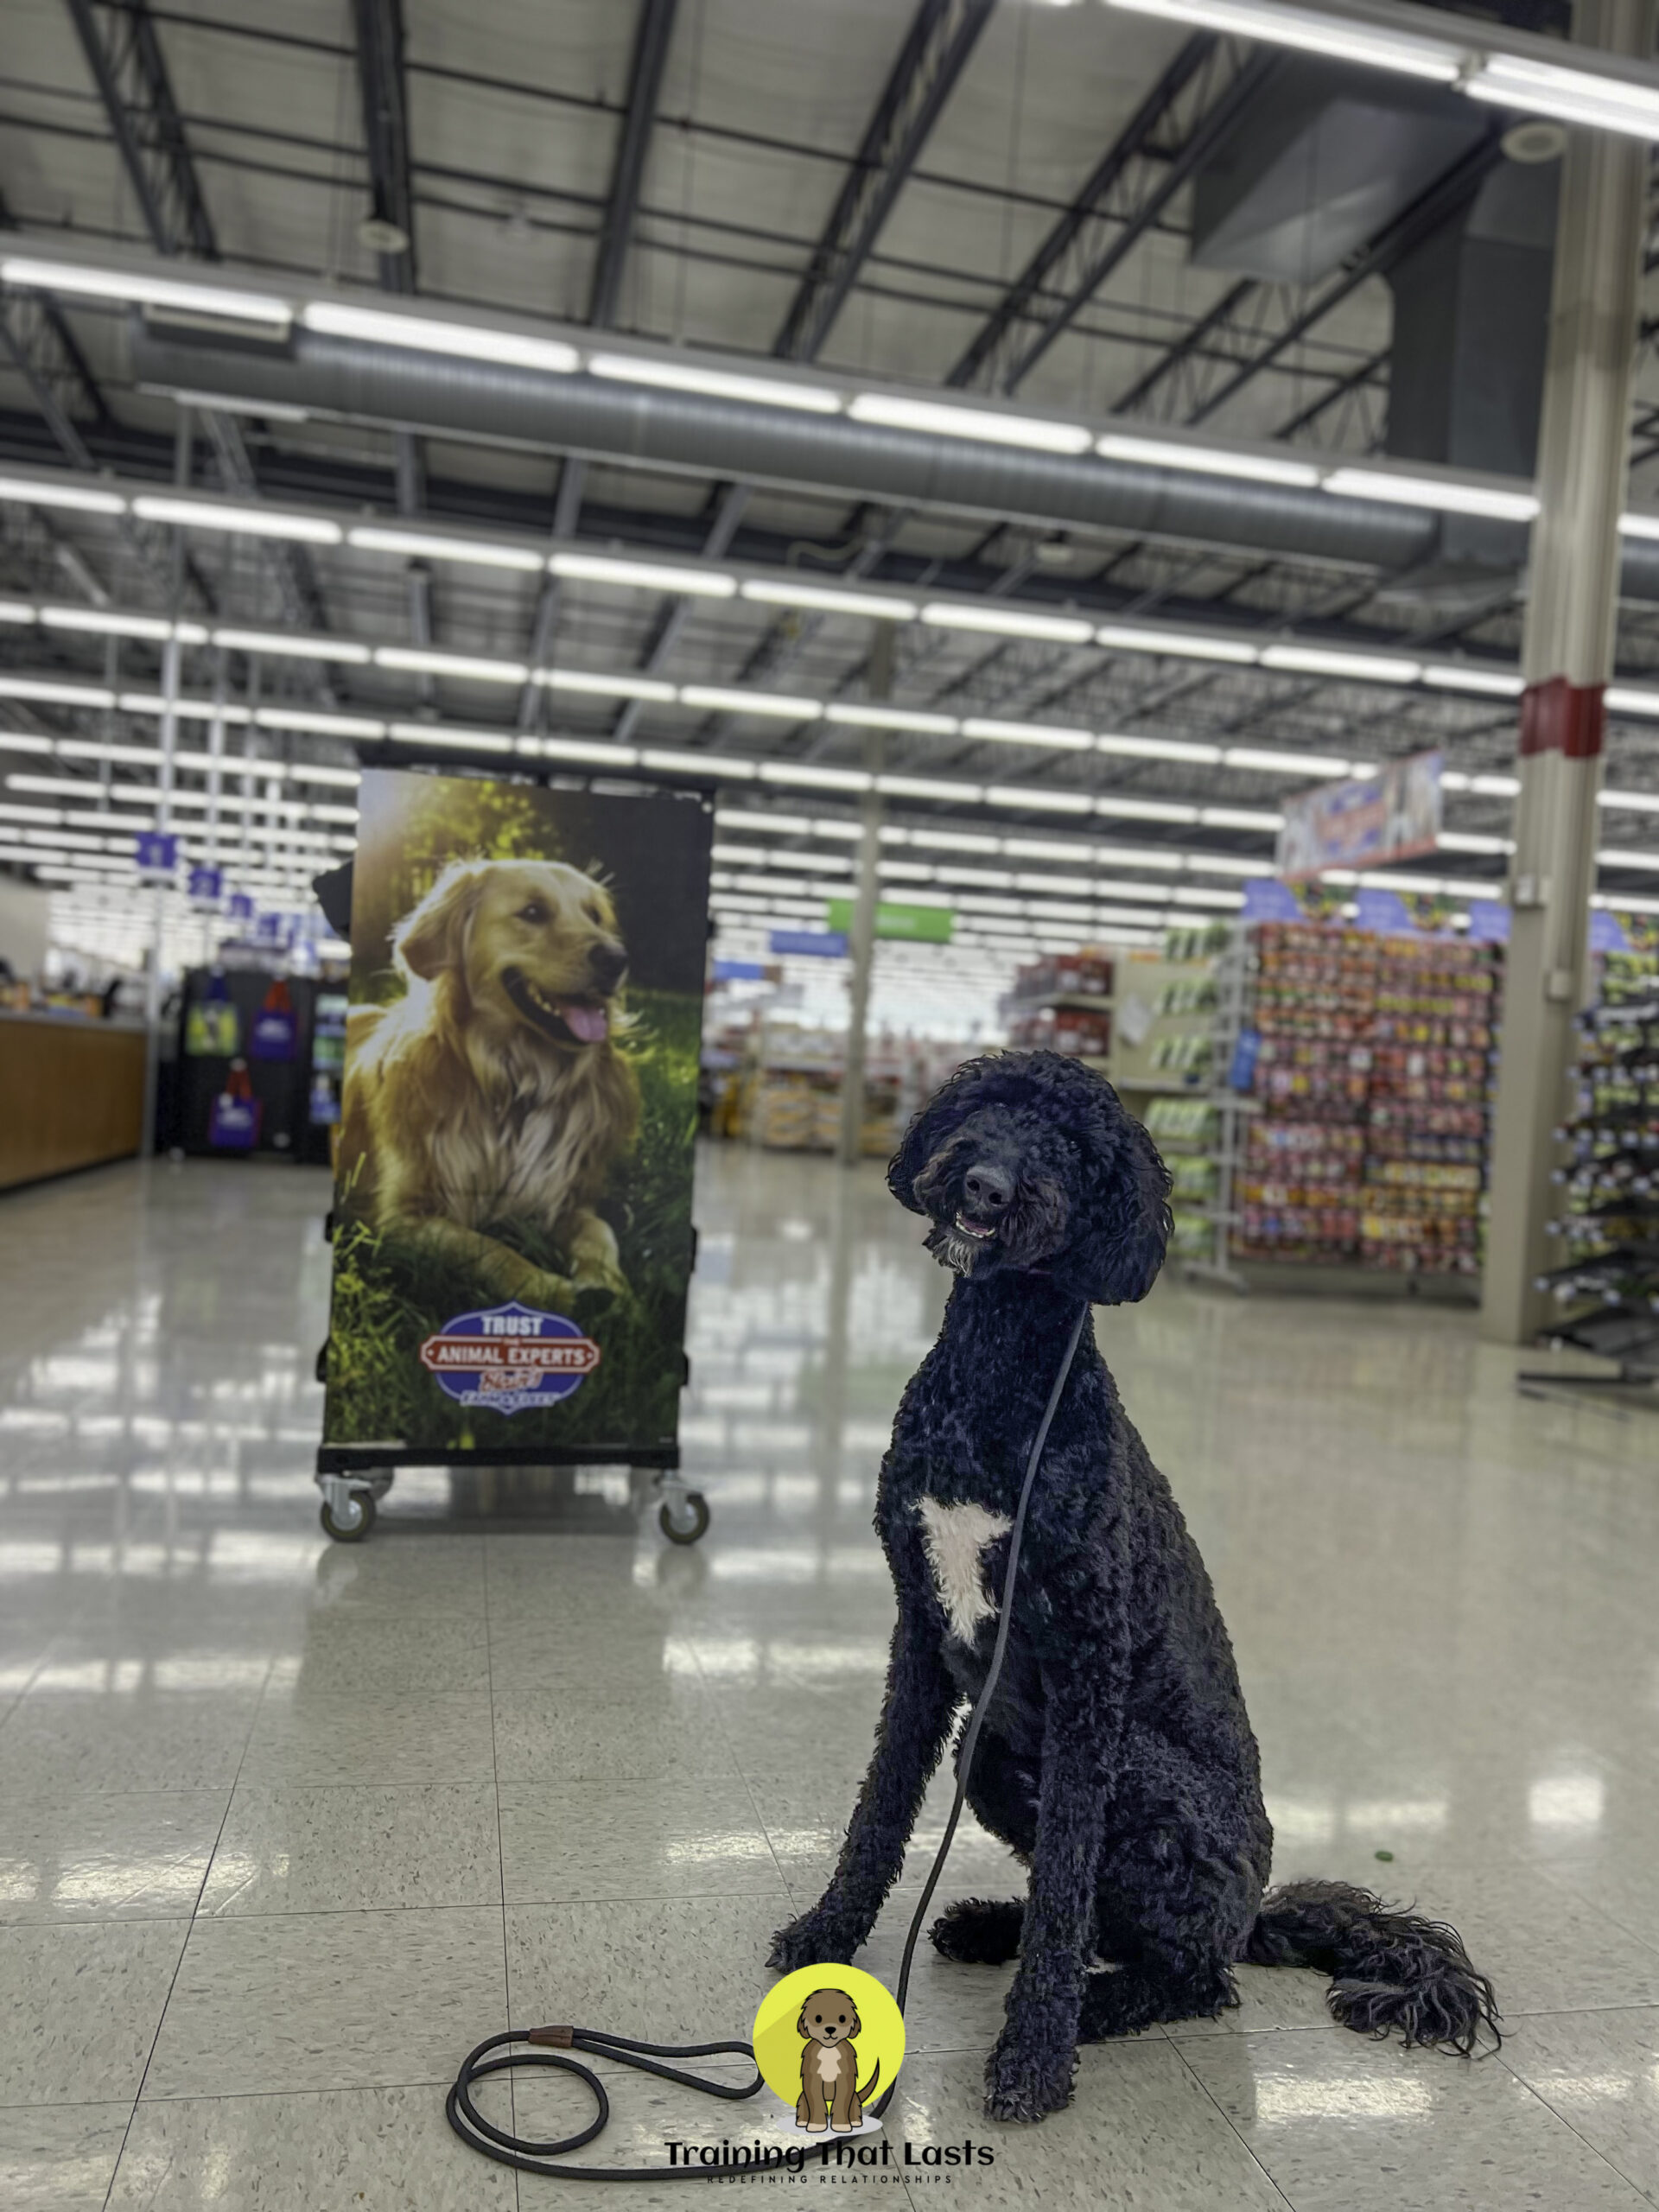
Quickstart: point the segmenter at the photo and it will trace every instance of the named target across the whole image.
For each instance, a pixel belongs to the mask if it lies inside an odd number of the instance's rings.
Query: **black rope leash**
[[[608,2123],[611,2103],[598,2074],[569,2053],[576,2050],[609,2059],[726,2101],[738,2103],[754,2096],[765,2084],[757,2068],[753,2080],[741,2087],[708,2079],[658,2062],[734,2053],[754,2063],[753,2046],[741,2040],[666,2047],[581,2026],[555,2025],[494,2035],[475,2048],[464,2061],[446,2099],[446,2117],[461,2139],[495,2162],[550,2177],[613,2182],[718,2179],[785,2165],[784,2145],[752,2161],[626,2169],[552,2163],[594,2141]],[[979,1736],[1002,1669],[1011,1628],[1014,1595],[1027,1508],[1046,1445],[1090,1312],[1086,1304],[1080,1309],[1032,1446],[1012,1528],[999,1622],[987,1675],[962,1739],[955,1795],[943,1837],[908,1930],[894,1999],[903,2016],[916,1947],[959,1822]],[[472,2100],[473,2086],[490,2076],[524,2067],[551,2069],[575,2075],[585,2082],[595,2101],[595,2116],[587,2127],[562,2139],[543,2142],[512,2135],[485,2119]],[[897,2088],[894,2082],[869,2109],[874,2118],[883,2116]]]

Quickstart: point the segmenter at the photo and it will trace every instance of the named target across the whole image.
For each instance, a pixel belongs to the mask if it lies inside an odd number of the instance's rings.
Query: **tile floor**
[[[99,2208],[485,2208],[592,2199],[481,2162],[448,2134],[441,2094],[462,2052],[499,2025],[568,2017],[671,2041],[742,2033],[761,1989],[766,1934],[823,1881],[870,1742],[891,1600],[869,1525],[874,1475],[899,1388],[932,1335],[945,1285],[872,1169],[845,1183],[827,1165],[711,1151],[702,1159],[686,1452],[715,1516],[700,1548],[671,1549],[609,1475],[564,1482],[554,1518],[530,1532],[492,1527],[438,1475],[402,1478],[369,1545],[346,1549],[321,1538],[310,1478],[328,1270],[321,1177],[237,1163],[109,1171],[0,1202],[0,2202],[11,2212]],[[1247,1969],[1236,2014],[1084,2053],[1075,2106],[1037,2130],[985,2130],[977,2093],[1007,1975],[921,1963],[893,2130],[916,2145],[993,2139],[997,2163],[955,2181],[953,2202],[1197,2212],[1625,2208],[1659,2202],[1659,1428],[1512,1393],[1513,1357],[1478,1344],[1469,1314],[1405,1306],[1232,1299],[1169,1283],[1102,1329],[1131,1408],[1181,1495],[1221,1592],[1263,1745],[1281,1870],[1375,1881],[1455,1919],[1498,1983],[1510,2031],[1501,2057],[1476,2065],[1364,2043],[1327,2023],[1318,1975]],[[729,2132],[732,2113],[629,2075],[601,2157],[658,2159],[664,2135]],[[1002,1853],[969,1831],[944,1893],[1014,1891]],[[519,2092],[518,2123],[565,2133],[579,2107],[543,2082]],[[867,1959],[891,1976],[905,1917],[895,1904]],[[912,1894],[944,1809],[931,1804],[906,1879]],[[900,2180],[887,2196],[932,2204],[938,2190]],[[640,2212],[685,2193],[641,2189]]]

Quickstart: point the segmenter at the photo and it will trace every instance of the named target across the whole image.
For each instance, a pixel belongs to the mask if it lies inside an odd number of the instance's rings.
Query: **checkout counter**
[[[140,1150],[143,1114],[146,1039],[143,1024],[67,1013],[0,1010],[0,1191],[67,1172],[136,1155]]]

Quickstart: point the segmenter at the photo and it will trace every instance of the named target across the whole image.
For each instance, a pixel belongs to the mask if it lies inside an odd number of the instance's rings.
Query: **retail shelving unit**
[[[1613,1374],[1565,1376],[1548,1371],[1522,1371],[1516,1379],[1522,1392],[1536,1395],[1549,1389],[1625,1391],[1650,1401],[1659,1376],[1659,980],[1651,955],[1611,957],[1604,972],[1599,1002],[1580,1017],[1580,1048],[1572,1071],[1573,1109],[1559,1133],[1567,1157],[1554,1174],[1566,1204],[1549,1230],[1567,1252],[1563,1262],[1540,1280],[1561,1308],[1562,1319],[1550,1332],[1552,1348],[1579,1350],[1617,1363]]]
[[[1192,1270],[1232,1285],[1375,1291],[1392,1287],[1465,1297],[1475,1294],[1501,956],[1497,948],[1446,938],[1382,937],[1342,924],[1301,921],[1243,925],[1218,970],[1214,1089],[1217,1170],[1213,1249]]]
[[[1079,1058],[1105,1072],[1109,1066],[1113,1048],[1116,966],[1109,955],[1086,950],[1051,956],[1018,969],[1014,989],[1002,1000],[1000,1010],[1007,1024],[1008,1043],[1015,1048],[1050,1050]]]

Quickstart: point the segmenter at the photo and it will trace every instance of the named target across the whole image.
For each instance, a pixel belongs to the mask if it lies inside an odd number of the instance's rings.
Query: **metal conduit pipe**
[[[130,360],[137,382],[310,409],[360,422],[558,452],[702,477],[735,479],[1059,530],[1095,529],[1242,549],[1388,573],[1408,571],[1434,556],[1440,518],[1428,510],[1229,478],[933,436],[778,408],[384,347],[296,330],[288,346],[231,346],[214,337],[183,337],[133,319]],[[1622,551],[1621,597],[1659,602],[1659,541],[1626,540]],[[1491,521],[1483,525],[1497,575],[1507,554],[1518,576],[1527,556],[1523,528]]]
[[[1412,568],[1433,552],[1439,518],[1421,509],[1232,479],[934,436],[779,408],[416,353],[296,330],[288,346],[231,346],[214,337],[186,338],[134,319],[130,367],[138,384],[219,394],[448,436],[519,445],[703,477],[736,479],[1058,529],[1093,529],[1187,540],[1388,572]],[[1524,556],[1523,532],[1512,529],[1516,568]]]

